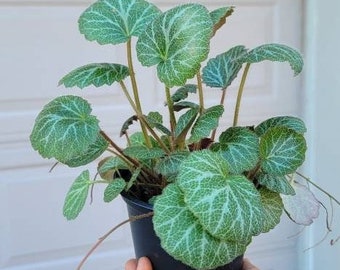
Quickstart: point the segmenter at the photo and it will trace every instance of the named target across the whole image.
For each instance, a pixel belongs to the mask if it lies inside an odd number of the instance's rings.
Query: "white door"
[[[125,62],[121,47],[115,48],[111,46],[100,47],[95,43],[89,43],[78,33],[77,24],[78,15],[90,4],[88,0],[30,0],[0,0],[0,92],[0,215],[0,270],[48,270],[75,269],[78,262],[94,242],[107,231],[126,217],[124,205],[121,201],[108,205],[104,204],[100,196],[96,196],[92,205],[87,207],[76,221],[66,222],[61,211],[64,197],[72,181],[79,173],[78,169],[69,170],[59,165],[49,174],[53,161],[43,160],[31,149],[28,138],[35,118],[43,104],[62,93],[68,93],[86,96],[95,104],[94,109],[108,133],[118,136],[119,129],[125,117],[131,114],[125,105],[123,97],[115,87],[101,90],[67,90],[57,87],[58,79],[74,68],[90,62],[106,61]],[[301,39],[302,17],[301,0],[240,0],[227,3],[236,6],[236,10],[225,28],[214,38],[217,44],[212,50],[212,56],[236,44],[243,44],[250,48],[269,42],[280,42],[301,49]],[[271,115],[299,114],[299,94],[300,78],[293,78],[289,65],[265,63],[252,68],[241,113],[242,124],[254,124]],[[247,255],[264,270],[274,269],[276,270],[297,269],[298,256],[302,251],[296,248],[297,238],[287,238],[297,233],[297,228],[283,219],[283,223],[274,231],[255,240]],[[133,255],[128,225],[114,234],[91,258],[83,269],[121,270],[125,261]],[[149,94],[144,92],[142,98],[147,102],[145,108],[162,107],[164,97],[156,90],[157,84],[150,72],[142,79],[145,84],[152,83]],[[165,9],[183,1],[154,0]],[[211,9],[224,5],[226,1],[207,1]],[[231,122],[232,101],[223,122],[227,125]],[[233,102],[235,98],[235,88],[230,92]],[[111,108],[113,102],[120,106]],[[217,98],[211,94],[211,99]]]

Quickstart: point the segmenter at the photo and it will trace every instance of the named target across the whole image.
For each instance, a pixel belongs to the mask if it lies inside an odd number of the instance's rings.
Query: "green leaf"
[[[81,155],[97,140],[100,129],[97,118],[91,115],[91,108],[89,103],[80,97],[74,96],[62,96],[53,100],[44,107],[37,117],[30,137],[31,143],[34,149],[38,151],[43,158],[54,158],[63,163]]]
[[[98,134],[97,140],[92,144],[89,147],[85,152],[78,156],[76,156],[64,162],[64,164],[68,165],[70,167],[76,167],[80,166],[85,165],[93,161],[101,155],[108,147],[109,143],[104,139],[102,135]]]
[[[245,127],[233,127],[228,129],[220,135],[218,149],[221,154],[227,161],[229,165],[230,171],[235,174],[239,174],[243,172],[251,169],[255,167],[259,159],[259,138],[254,132],[249,129]]]
[[[78,68],[72,71],[65,76],[59,81],[59,85],[63,85],[66,87],[72,87],[76,86],[82,89],[83,88],[92,85],[99,87],[105,85],[111,85],[115,82],[118,82],[123,80],[129,76],[129,71],[128,67],[119,64],[99,63],[93,63]]]
[[[116,178],[105,188],[104,193],[104,202],[110,202],[116,198],[124,189],[126,185],[126,183],[124,179],[120,178]]]
[[[128,191],[133,185],[137,179],[140,174],[141,170],[141,167],[139,167],[135,169],[132,174],[127,184],[126,185],[125,190]]]
[[[174,111],[178,112],[184,109],[198,109],[199,107],[200,106],[196,103],[191,102],[187,101],[181,101],[176,103],[175,103],[173,107],[174,109]]]
[[[72,220],[76,218],[84,207],[88,194],[89,188],[92,183],[88,170],[86,170],[81,173],[76,179],[70,188],[66,196],[63,208],[63,213],[67,220]]]
[[[161,241],[161,245],[170,255],[195,269],[213,269],[219,266],[227,264],[237,257],[245,252],[246,245],[238,242],[232,242],[222,241],[211,236],[202,226],[194,215],[188,210],[182,193],[176,184],[170,184],[164,189],[163,194],[157,197],[154,206],[154,211],[153,222],[155,231]]]
[[[190,142],[197,142],[203,138],[207,137],[209,136],[211,131],[218,127],[219,118],[221,117],[224,111],[224,109],[222,105],[218,105],[212,107],[205,110],[203,114],[201,114],[195,123],[192,129],[191,133]]]
[[[97,170],[101,177],[102,178],[110,181],[114,178],[116,173],[120,170],[127,170],[129,169],[128,165],[119,157],[115,156],[113,157],[108,157],[104,159],[99,162]]]
[[[243,59],[244,62],[251,63],[255,63],[260,62],[265,60],[274,61],[285,62],[289,62],[290,65],[293,71],[295,76],[301,72],[303,68],[303,59],[300,53],[294,49],[285,45],[279,44],[266,44],[255,48],[253,50],[249,51],[247,55]]]
[[[167,11],[153,21],[139,38],[136,49],[138,58],[142,65],[147,66],[157,65],[157,73],[160,81],[169,87],[184,85],[187,79],[192,78],[198,71],[200,67],[200,63],[206,59],[209,51],[209,44],[212,33],[213,24],[208,11],[204,6],[197,4],[183,4]]]
[[[210,59],[207,64],[203,69],[203,74],[202,78],[204,83],[208,86],[213,87],[220,88],[224,89],[228,87],[237,76],[241,68],[243,63],[239,60],[242,55],[246,54],[247,51],[244,46],[237,46],[232,48],[226,52],[219,55],[215,58]]]
[[[163,124],[163,116],[158,112],[150,112],[146,117],[149,123],[150,127],[155,128],[164,134],[168,135],[169,137],[171,134],[171,133]]]
[[[171,98],[174,103],[177,102],[178,102],[187,98],[189,93],[196,93],[197,89],[197,85],[191,84],[187,84],[177,89],[177,90],[171,97]]]
[[[236,241],[245,243],[249,241],[251,237],[260,233],[263,227],[263,209],[259,193],[253,184],[244,175],[228,175],[228,163],[217,153],[207,150],[193,152],[182,164],[176,182],[184,194],[185,200],[190,210],[199,220],[205,229],[215,237],[225,240],[232,241]]]
[[[226,18],[233,14],[233,10],[234,12],[234,7],[222,7],[220,8],[219,8],[210,12],[210,15],[214,25],[214,29],[213,33],[215,34],[217,31],[219,29],[225,24],[226,20]]]
[[[276,225],[280,223],[280,219],[283,211],[283,205],[282,200],[279,194],[275,192],[273,192],[265,188],[261,188],[259,191],[261,196],[261,201],[263,206],[264,212],[263,211],[264,217],[264,223],[262,232],[265,233],[276,227]]]
[[[281,195],[283,202],[285,210],[288,215],[294,222],[298,224],[307,226],[313,223],[313,220],[318,217],[319,213],[320,203],[315,197],[313,193],[305,186],[295,182],[292,183],[292,184],[296,194],[292,196],[286,195]]]
[[[297,168],[301,166],[305,158],[306,146],[306,142],[303,136],[291,129],[284,127],[275,127],[270,129],[261,137],[260,144],[260,149],[261,167],[264,172],[273,175],[277,176],[281,176],[295,172]]]
[[[270,190],[279,193],[287,195],[295,195],[295,191],[291,185],[287,180],[285,176],[275,176],[267,174],[261,173],[260,173],[257,178],[260,184],[266,187]]]
[[[300,119],[296,117],[288,116],[277,116],[279,117],[274,117],[266,120],[259,124],[255,129],[255,132],[259,135],[257,136],[262,136],[269,129],[273,127],[277,127],[280,126],[289,128],[293,130],[298,133],[303,134],[307,131],[306,127],[303,121]]]
[[[160,148],[155,148],[157,147],[151,148],[149,148],[145,146],[131,146],[124,149],[124,154],[130,157],[135,158],[139,160],[148,160],[156,158],[159,158],[165,155],[164,151]]]
[[[190,153],[185,151],[181,151],[179,152],[175,152],[162,158],[156,165],[155,167],[155,171],[159,174],[160,174],[167,178],[168,182],[170,182],[174,181],[177,176],[179,169],[180,166],[183,161],[189,154]]]
[[[185,138],[187,133],[191,127],[191,126],[195,120],[198,114],[198,109],[194,108],[189,110],[179,117],[175,130],[175,136],[180,139],[181,139]]]
[[[144,31],[146,26],[157,16],[162,12],[154,5],[144,0],[126,0],[122,1],[112,0],[99,0],[94,3],[87,9],[83,12],[78,21],[80,33],[84,34],[86,39],[90,41],[96,41],[100,44],[117,44],[126,42],[133,36],[139,36]]]
[[[120,136],[126,135],[127,133],[128,128],[129,130],[130,125],[134,124],[133,123],[133,121],[138,121],[138,117],[135,115],[134,115],[130,117],[123,123],[120,133]]]

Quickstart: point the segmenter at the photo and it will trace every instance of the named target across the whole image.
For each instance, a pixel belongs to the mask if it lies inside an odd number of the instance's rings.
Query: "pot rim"
[[[128,194],[128,193],[124,191],[120,193],[122,197],[125,202],[138,207],[142,207],[147,209],[153,211],[153,205],[150,204],[140,200],[135,197]]]

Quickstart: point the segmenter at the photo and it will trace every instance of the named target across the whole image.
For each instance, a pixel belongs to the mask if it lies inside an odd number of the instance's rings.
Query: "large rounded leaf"
[[[169,87],[185,84],[186,80],[193,77],[200,68],[200,63],[207,58],[209,50],[209,44],[212,34],[213,24],[208,11],[204,6],[197,4],[185,4],[169,10],[154,20],[140,37],[137,43],[137,55],[140,62],[145,66],[157,65],[158,78]]]
[[[83,88],[92,85],[99,87],[103,85],[110,85],[116,82],[122,81],[124,79],[129,75],[129,69],[125,66],[119,64],[101,63],[92,63],[94,64],[89,64],[78,68],[72,71],[65,76],[60,80],[59,85],[63,85],[66,87],[72,87],[76,86],[82,89]]]
[[[34,127],[30,137],[33,148],[39,152],[44,158],[54,158],[63,163],[81,155],[97,140],[100,129],[96,117],[91,115],[91,108],[89,103],[80,97],[74,96],[62,96],[53,100],[45,106],[36,119]]]
[[[159,9],[155,5],[143,0],[125,0],[121,1],[117,0],[99,0],[86,9],[79,19],[79,29],[81,33],[85,35],[86,39],[91,41],[95,40],[100,44],[117,44],[126,42],[133,36],[138,36],[143,32],[145,28],[155,17],[161,13]]]
[[[201,225],[198,220],[189,210],[186,206],[183,195],[181,191],[176,184],[170,184],[156,200],[154,206],[154,216],[153,218],[154,228],[161,241],[162,247],[172,256],[176,259],[181,261],[195,269],[212,269],[229,262],[244,252],[248,243],[244,244],[236,242],[232,242],[222,241],[211,236]]]
[[[275,127],[268,130],[261,138],[260,145],[260,149],[261,167],[265,173],[281,176],[291,173],[295,172],[298,167],[301,166],[305,158],[306,146],[306,142],[303,136],[291,129],[284,127]]]
[[[227,170],[228,164],[219,154],[208,150],[193,152],[182,164],[176,182],[184,193],[185,199],[188,207],[199,220],[202,225],[206,229],[215,237],[231,241],[236,241],[247,242],[253,236],[258,234],[262,231],[263,221],[262,213],[263,209],[259,193],[251,182],[244,175],[229,175]]]
[[[254,132],[247,128],[243,127],[233,127],[228,129],[220,135],[219,140],[219,144],[217,144],[217,149],[228,162],[230,166],[230,171],[237,174],[251,169],[255,167],[259,159],[259,138]]]
[[[264,135],[267,130],[273,127],[277,127],[281,126],[286,127],[292,129],[298,133],[303,134],[307,131],[306,127],[303,121],[300,119],[296,117],[290,116],[279,116],[271,118],[270,118],[266,120],[261,123],[255,128],[255,132],[260,136]]]

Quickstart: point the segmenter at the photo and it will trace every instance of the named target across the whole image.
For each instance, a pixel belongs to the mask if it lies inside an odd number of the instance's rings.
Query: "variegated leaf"
[[[124,179],[120,178],[116,178],[110,183],[108,185],[105,189],[104,192],[104,202],[110,202],[116,198],[124,189],[126,187],[126,183]]]
[[[295,195],[295,191],[291,185],[287,180],[285,176],[275,176],[263,173],[260,173],[257,178],[260,184],[266,187],[270,190],[279,193],[287,195]]]

